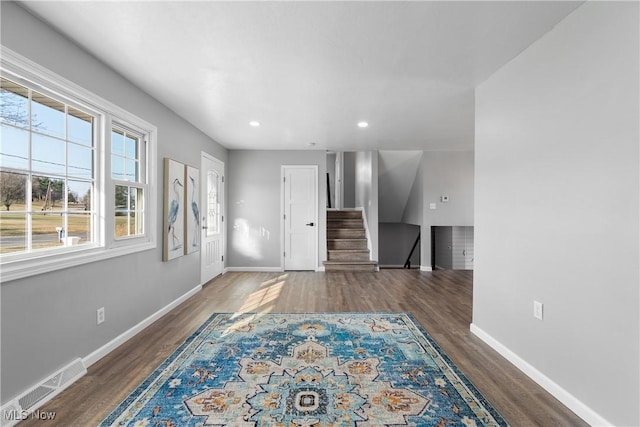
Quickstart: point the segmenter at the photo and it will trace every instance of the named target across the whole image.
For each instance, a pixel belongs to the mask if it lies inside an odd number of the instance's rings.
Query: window
[[[144,174],[140,173],[144,162],[141,162],[143,151],[141,147],[142,136],[136,134],[129,131],[114,127],[111,132],[111,176],[115,186],[114,208],[115,220],[114,238],[118,239],[124,237],[139,236],[144,234],[144,200],[145,186],[141,178]]]
[[[207,237],[220,233],[220,209],[219,196],[220,176],[214,171],[208,171],[207,178],[208,182],[207,183],[207,222],[208,226],[206,230]]]
[[[4,210],[0,211],[0,227],[2,242],[0,253],[4,254],[24,252],[28,253],[39,250],[94,242],[95,207],[90,203],[94,185],[94,123],[96,119],[91,113],[76,108],[4,78],[0,78],[0,170],[1,177],[0,192]]]
[[[155,137],[157,128],[2,47],[0,87],[0,261],[5,281],[92,261],[155,247],[155,215],[144,206],[154,206]]]

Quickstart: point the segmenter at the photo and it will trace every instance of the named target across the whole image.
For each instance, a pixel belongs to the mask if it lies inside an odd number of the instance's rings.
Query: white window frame
[[[140,173],[141,181],[125,181],[112,179],[111,168],[109,167],[108,179],[110,182],[110,187],[108,191],[110,195],[109,199],[111,204],[110,208],[115,212],[115,208],[112,203],[115,199],[115,186],[119,185],[133,187],[138,187],[143,189],[143,206],[144,220],[143,227],[145,232],[141,235],[116,237],[114,232],[115,230],[115,215],[111,215],[106,218],[109,224],[108,229],[108,237],[111,247],[118,247],[130,245],[132,240],[138,240],[143,239],[147,232],[147,211],[149,208],[147,201],[147,194],[150,190],[149,184],[150,178],[147,173],[148,169],[148,149],[149,151],[148,133],[142,129],[132,126],[130,122],[125,124],[112,119],[107,129],[110,140],[112,128],[128,131],[135,134],[140,137],[140,142],[142,146],[139,151],[140,159]],[[111,150],[109,149],[108,159],[109,165],[111,161]]]
[[[3,46],[0,46],[0,69],[2,76],[17,83],[25,83],[31,88],[51,95],[63,102],[80,106],[97,115],[95,130],[95,156],[97,160],[94,166],[95,193],[92,197],[92,203],[96,203],[97,220],[93,232],[94,240],[92,244],[65,247],[28,253],[13,253],[0,256],[0,280],[1,284],[18,279],[110,258],[157,248],[157,127],[123,109]],[[143,136],[146,163],[141,172],[143,183],[131,183],[144,186],[144,235],[116,239],[114,231],[115,223],[114,189],[117,181],[111,180],[111,130],[113,125],[129,128]]]

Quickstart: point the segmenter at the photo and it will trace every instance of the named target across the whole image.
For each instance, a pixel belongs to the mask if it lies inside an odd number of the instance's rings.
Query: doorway
[[[456,270],[473,270],[474,258],[474,226],[431,226],[431,258],[433,270],[453,269]]]
[[[318,235],[318,167],[314,165],[287,165],[282,167],[282,196],[283,240],[284,244],[283,259],[284,270],[315,270],[317,265]]]
[[[224,265],[224,240],[225,235],[224,224],[224,163],[203,151],[201,157],[201,180],[203,189],[201,197],[201,205],[204,209],[201,214],[202,220],[201,240],[202,244],[201,253],[201,284],[205,284],[213,278],[223,273]]]

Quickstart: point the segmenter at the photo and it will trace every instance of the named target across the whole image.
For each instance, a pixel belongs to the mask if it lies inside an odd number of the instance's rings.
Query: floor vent
[[[65,389],[71,384],[84,375],[87,371],[81,359],[78,358],[74,361],[47,379],[27,391],[20,396],[1,408],[1,414],[0,425],[3,427],[10,427],[25,419],[34,411]]]

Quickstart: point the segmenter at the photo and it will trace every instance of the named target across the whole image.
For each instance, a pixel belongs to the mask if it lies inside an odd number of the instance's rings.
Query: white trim
[[[51,374],[23,392],[18,396],[8,402],[0,408],[0,425],[3,427],[10,427],[15,425],[20,421],[29,419],[33,419],[33,414],[40,412],[38,409],[54,398],[87,373],[87,370],[81,359],[77,358],[66,366]],[[23,408],[20,401],[24,399],[29,399],[29,395],[38,389],[43,389],[51,391],[29,406]],[[78,371],[72,376],[67,378],[69,372],[73,372]],[[54,411],[44,411],[50,413]]]
[[[60,384],[60,388],[43,399],[25,413],[29,414],[53,398],[80,378],[86,374],[86,369],[104,357],[124,343],[139,333],[144,329],[198,292],[202,289],[202,285],[198,285],[169,304],[143,320],[139,323],[80,360],[83,366],[83,371],[69,380],[64,384]],[[20,397],[12,399],[0,408],[0,425],[4,426],[11,426],[17,423],[11,422],[5,424],[4,414],[9,410],[15,408],[21,411],[20,405],[16,402]],[[51,378],[71,366],[76,362],[74,361],[66,367],[49,375],[47,378]],[[22,391],[18,396],[23,396],[35,387],[35,386]],[[39,384],[47,380],[42,380]]]
[[[96,146],[94,155],[101,161],[95,166],[97,193],[93,196],[97,206],[96,214],[103,219],[98,221],[94,243],[71,248],[25,254],[8,254],[2,257],[2,273],[0,280],[2,284],[15,280],[83,264],[156,248],[157,242],[157,213],[155,208],[157,201],[157,127],[57,74],[5,47],[0,45],[0,65],[6,74],[25,81],[36,90],[42,90],[66,103],[88,109],[99,115],[97,132],[101,134],[105,142]],[[146,152],[145,229],[144,236],[116,242],[108,234],[112,229],[111,225],[113,209],[108,202],[107,194],[111,194],[112,181],[107,169],[110,161],[110,154],[105,151],[108,146],[105,134],[110,134],[110,125],[113,120],[125,126],[132,126],[147,137]]]
[[[280,267],[284,272],[285,260],[285,226],[286,226],[284,217],[285,213],[285,172],[284,165],[281,165],[280,184],[281,188],[280,195],[280,221],[279,221],[281,229],[279,234],[280,246]]]
[[[208,184],[207,179],[203,179],[209,171],[204,168],[204,163],[205,159],[210,162],[217,165],[222,175],[222,180],[220,184],[220,192],[222,193],[221,202],[222,210],[221,215],[222,217],[220,225],[221,229],[220,245],[223,259],[221,273],[222,275],[227,271],[225,266],[227,262],[224,258],[227,254],[226,248],[227,236],[227,222],[228,218],[227,214],[226,191],[226,166],[225,162],[210,154],[201,150],[199,170],[200,177],[199,200],[201,213],[207,209],[207,190]],[[205,233],[202,229],[201,231],[201,245],[199,257],[200,267],[200,277],[201,283],[204,279],[204,263],[205,251],[204,247]],[[215,276],[208,279],[205,283],[211,280],[218,276]]]
[[[367,240],[367,249],[369,250],[370,258],[369,260],[372,261],[373,260],[372,256],[373,252],[372,247],[372,241],[368,225],[366,214],[364,207],[357,207],[353,209],[346,209],[344,210],[349,210],[360,211],[362,214],[363,222],[365,230],[365,236]]]
[[[343,179],[344,173],[344,169],[343,152],[336,152],[336,158],[334,163],[335,167],[334,186],[334,204],[336,208],[341,209],[344,207],[343,195],[344,189]]]
[[[131,121],[147,129],[157,130],[156,126],[136,116],[122,108],[76,84],[21,55],[4,46],[0,45],[0,62],[3,68],[10,72],[18,75],[39,86],[38,81],[44,78],[57,86],[54,90],[47,88],[50,91],[65,98],[78,98],[79,101],[86,103],[93,108],[101,110],[107,109],[112,115],[118,119],[126,121]]]
[[[315,264],[314,269],[308,271],[316,271],[319,267],[319,244],[320,240],[319,229],[320,229],[318,208],[320,195],[319,174],[319,168],[317,164],[295,165],[283,164],[281,167],[281,172],[280,183],[281,187],[280,200],[280,208],[281,206],[280,217],[281,230],[280,237],[280,247],[281,271],[285,271],[285,256],[284,254],[286,246],[285,242],[286,240],[286,226],[284,217],[285,213],[285,179],[284,181],[286,168],[297,169],[305,169],[310,168],[315,171],[315,195],[313,212],[314,210],[315,238],[314,253],[313,257]]]
[[[425,272],[430,272],[432,271],[432,267],[430,266],[422,266],[421,264],[420,269],[420,271]]]
[[[83,358],[82,360],[85,366],[88,367],[92,365],[102,358],[136,335],[144,329],[198,292],[203,288],[201,284],[195,287],[169,304],[146,318],[128,330],[124,332],[109,342]]]
[[[1,280],[2,284],[15,280],[41,274],[102,260],[148,250],[156,248],[156,244],[151,242],[133,246],[125,246],[109,249],[100,248],[90,249],[80,249],[73,251],[46,256],[38,257],[32,257],[11,262],[6,262],[2,264],[2,271]]]
[[[282,272],[284,271],[283,267],[227,267],[227,271],[230,272]]]
[[[325,272],[325,267],[323,264],[322,266],[318,266],[315,271],[318,272]]]
[[[491,347],[548,392],[571,410],[577,415],[592,426],[613,426],[614,424],[608,421],[555,382],[534,367],[476,325],[472,323],[470,327],[471,332]]]

